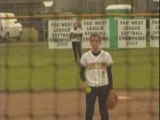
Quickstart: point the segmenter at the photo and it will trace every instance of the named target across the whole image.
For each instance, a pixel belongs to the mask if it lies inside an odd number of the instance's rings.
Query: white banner
[[[150,47],[159,47],[159,19],[157,18],[151,18],[150,21]]]
[[[69,35],[71,27],[72,28],[74,20],[50,20],[49,19],[48,24],[49,46],[50,49],[63,48],[72,48],[70,39]],[[109,39],[108,41],[109,35],[109,23],[107,19],[97,19],[93,20],[82,20],[81,23],[82,30],[83,34],[82,41],[82,48],[90,48],[89,38],[90,38],[91,33],[92,33],[96,32],[100,34],[101,38],[101,47],[103,47],[105,48],[109,46]]]
[[[83,34],[82,45],[83,48],[90,48],[90,44],[89,39],[90,39],[90,35],[95,32],[100,34],[101,38],[101,47],[106,48],[110,47],[109,46],[109,23],[107,19],[85,19],[87,20],[83,20],[81,21]]]
[[[71,48],[71,44],[69,35],[70,31],[70,29],[73,25],[73,20],[49,20],[48,23],[48,35],[49,47],[50,49],[63,48]]]
[[[118,48],[142,48],[146,47],[146,20],[144,19],[118,19]]]

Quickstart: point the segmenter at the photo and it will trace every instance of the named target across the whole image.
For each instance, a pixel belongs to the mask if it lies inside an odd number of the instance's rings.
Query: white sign
[[[89,39],[90,39],[90,35],[95,32],[100,34],[101,38],[101,47],[105,48],[109,47],[109,23],[107,19],[94,19],[96,20],[90,19],[90,20],[88,19],[86,20],[82,20],[81,22],[83,34],[82,43],[82,47],[85,48],[90,48],[90,44]]]
[[[49,38],[48,36],[49,40],[48,38],[49,42],[49,48],[51,49],[55,48],[53,49],[60,48],[71,48],[71,44],[69,35],[71,27],[73,26],[73,20],[49,20],[48,23],[48,32]]]
[[[142,48],[146,47],[146,20],[144,19],[119,19],[118,22],[118,47],[121,48]]]
[[[159,19],[157,18],[154,18],[150,19],[150,47],[159,47]]]
[[[48,24],[49,46],[50,49],[63,48],[72,48],[70,39],[69,34],[70,34],[70,30],[73,26],[73,22],[76,20],[50,20],[49,19]],[[101,47],[107,48],[108,46],[109,48],[109,24],[108,20],[104,19],[97,19],[93,20],[82,20],[81,23],[83,35],[82,40],[82,48],[90,48],[90,46],[89,39],[91,34],[95,32],[100,34],[101,38]]]

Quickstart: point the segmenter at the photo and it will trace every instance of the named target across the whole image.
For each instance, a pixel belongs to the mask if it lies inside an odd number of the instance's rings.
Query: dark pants
[[[81,57],[81,42],[72,42],[72,46],[75,60],[77,63],[78,57],[79,56],[79,60]],[[78,55],[77,55],[77,54],[78,54]]]
[[[101,117],[101,120],[109,120],[108,111],[106,107],[106,100],[108,95],[109,89],[110,88],[106,85],[107,86],[97,87],[91,87],[91,91],[90,93],[86,93],[86,116],[85,120],[93,120],[94,111],[96,99],[98,97],[99,108]]]

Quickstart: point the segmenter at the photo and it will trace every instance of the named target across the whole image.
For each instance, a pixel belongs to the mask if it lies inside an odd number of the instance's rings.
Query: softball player
[[[80,62],[81,65],[80,76],[82,80],[84,89],[85,89],[86,93],[86,113],[85,120],[92,120],[93,118],[96,99],[98,97],[99,108],[101,117],[101,120],[109,120],[108,112],[106,104],[106,100],[108,95],[109,89],[113,89],[112,80],[112,74],[111,70],[112,58],[110,54],[108,52],[101,49],[100,48],[100,38],[99,34],[95,33],[90,36],[90,40],[91,50],[90,50],[82,55]]]
[[[82,32],[81,28],[78,27],[78,23],[76,20],[73,24],[73,28],[70,29],[70,37],[72,44],[73,51],[75,60],[75,62],[79,62],[78,61],[77,59],[79,58],[76,58],[79,56],[80,59],[81,57],[81,44]],[[77,51],[78,53],[78,56],[77,55]]]

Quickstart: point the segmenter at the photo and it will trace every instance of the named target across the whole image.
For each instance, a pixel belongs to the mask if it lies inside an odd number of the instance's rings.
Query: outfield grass
[[[36,46],[16,46],[4,47],[2,48],[1,63],[1,89],[3,90],[7,89],[12,90],[27,90],[31,89],[38,90],[48,90],[57,88],[58,89],[75,89],[81,87],[81,81],[79,75],[79,65],[73,62],[73,55],[71,49],[66,49],[54,50],[48,49],[48,45],[44,44]],[[128,88],[133,89],[159,89],[159,49],[155,48],[147,48],[143,49],[108,49],[112,56],[114,62],[113,66],[113,70],[114,88],[119,89],[124,89]]]

